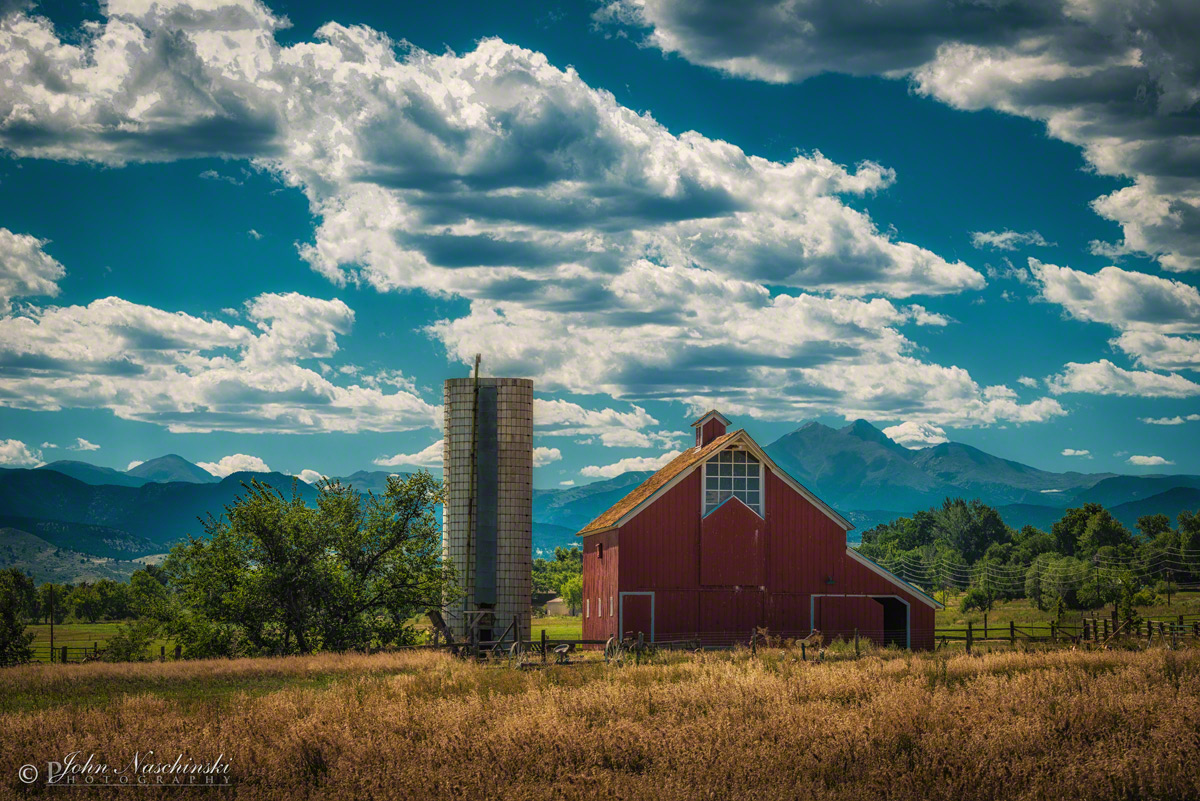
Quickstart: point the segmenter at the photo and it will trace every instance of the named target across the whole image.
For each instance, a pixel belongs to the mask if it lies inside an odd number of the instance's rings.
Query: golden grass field
[[[135,751],[229,760],[233,785],[229,790],[194,788],[152,791],[154,797],[288,799],[416,798],[779,799],[1184,799],[1200,797],[1200,650],[1169,651],[1151,650],[910,654],[878,650],[858,660],[801,662],[797,653],[775,650],[660,655],[641,665],[608,666],[591,656],[582,664],[525,670],[464,662],[433,652],[130,664],[32,665],[0,671],[0,796],[110,797],[138,790],[53,789],[19,782],[17,769],[78,750],[114,765],[128,763]]]

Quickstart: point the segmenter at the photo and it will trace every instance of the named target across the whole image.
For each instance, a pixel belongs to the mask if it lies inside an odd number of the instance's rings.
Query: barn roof
[[[613,527],[629,512],[651,497],[659,489],[664,486],[677,476],[702,461],[709,455],[718,450],[735,436],[741,433],[740,429],[717,438],[701,448],[693,447],[686,450],[639,485],[623,498],[582,529],[577,535],[582,536]]]
[[[686,450],[582,529],[576,536],[585,536],[619,526],[625,518],[666,488],[673,481],[706,460],[712,454],[737,439],[782,480],[845,530],[855,528],[852,524],[780,468],[742,428],[719,437],[702,447],[694,447]]]

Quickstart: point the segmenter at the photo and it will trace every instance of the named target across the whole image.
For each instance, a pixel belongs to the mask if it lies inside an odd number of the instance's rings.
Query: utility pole
[[[52,664],[54,660],[54,586],[52,582],[50,585],[49,603],[50,611],[50,660]]]

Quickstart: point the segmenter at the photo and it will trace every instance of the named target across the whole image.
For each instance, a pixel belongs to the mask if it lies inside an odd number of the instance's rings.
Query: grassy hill
[[[93,582],[100,579],[111,579],[117,581],[127,581],[134,571],[140,568],[141,564],[131,561],[118,561],[59,547],[28,532],[9,527],[0,528],[0,568],[14,567],[33,576],[35,582],[76,583],[82,581]]]

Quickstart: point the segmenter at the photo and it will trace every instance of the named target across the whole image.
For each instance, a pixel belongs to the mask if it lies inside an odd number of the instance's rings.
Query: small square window
[[[604,553],[604,547],[603,543],[598,543],[597,548],[597,559],[603,559]]]

